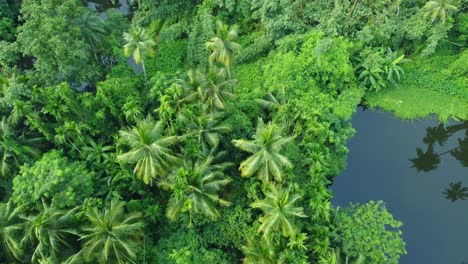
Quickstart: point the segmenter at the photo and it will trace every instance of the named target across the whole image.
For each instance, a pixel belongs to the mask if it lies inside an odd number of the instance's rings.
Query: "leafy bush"
[[[460,54],[459,58],[452,63],[451,63],[449,68],[455,75],[462,76],[467,76],[468,74],[468,50],[465,50],[464,52]]]
[[[158,47],[157,56],[158,69],[164,72],[171,73],[175,73],[182,68],[181,66],[185,59],[187,54],[187,40],[177,40],[173,41],[161,42]]]
[[[24,165],[21,169],[20,174],[14,178],[12,199],[16,204],[29,205],[40,204],[42,199],[49,204],[53,199],[55,204],[59,208],[72,207],[81,204],[82,201],[93,194],[93,174],[86,169],[86,164],[78,161],[71,162],[60,152],[55,150],[45,154],[39,161],[30,166]]]

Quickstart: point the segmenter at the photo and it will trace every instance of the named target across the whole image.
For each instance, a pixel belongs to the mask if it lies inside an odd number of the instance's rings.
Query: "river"
[[[345,206],[350,202],[364,203],[370,200],[383,200],[394,217],[403,222],[402,232],[408,254],[400,258],[400,264],[455,264],[468,263],[468,199],[468,183],[468,122],[450,122],[444,127],[435,119],[412,121],[399,120],[390,114],[377,111],[364,111],[360,109],[354,116],[352,122],[357,134],[348,142],[349,152],[347,169],[337,176],[331,188],[335,195],[331,203],[337,206]]]

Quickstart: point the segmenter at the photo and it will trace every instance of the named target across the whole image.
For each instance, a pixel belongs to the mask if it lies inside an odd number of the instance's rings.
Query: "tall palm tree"
[[[226,100],[227,99],[235,100],[235,95],[227,90],[228,85],[234,82],[234,80],[226,80],[226,72],[224,68],[219,69],[213,66],[206,75],[204,84],[201,88],[201,95],[199,96],[208,106],[211,110],[213,112],[217,110],[226,110],[228,107]]]
[[[116,157],[118,161],[131,164],[136,163],[134,170],[134,174],[146,184],[151,184],[156,176],[165,174],[170,165],[177,160],[172,151],[169,147],[176,143],[179,137],[175,136],[167,136],[163,135],[164,129],[163,125],[161,121],[156,122],[149,116],[143,120],[138,121],[135,127],[120,131],[119,133],[122,140],[131,147],[131,150]]]
[[[61,210],[56,208],[53,204],[49,206],[43,202],[43,207],[39,213],[35,215],[22,216],[22,218],[25,222],[25,235],[22,240],[23,245],[32,245],[31,249],[33,250],[31,262],[35,262],[41,259],[51,258],[56,262],[58,262],[66,246],[69,250],[73,246],[68,242],[70,237],[78,236],[77,230],[72,227],[76,212],[78,208],[75,208],[71,210]]]
[[[96,56],[97,53],[103,49],[105,40],[106,32],[104,21],[95,13],[88,10],[75,19],[75,24],[80,28],[83,39],[88,45],[91,52]]]
[[[235,57],[240,51],[241,45],[235,42],[238,35],[237,26],[229,26],[224,24],[220,21],[217,22],[216,36],[209,41],[205,44],[208,49],[212,52],[209,58],[210,64],[219,63],[225,66],[227,70],[230,81],[232,78],[230,69]],[[231,85],[232,92],[234,95],[233,85]]]
[[[13,173],[16,168],[23,163],[33,158],[39,158],[41,152],[35,146],[42,140],[36,137],[30,138],[26,137],[25,134],[19,135],[10,119],[4,116],[0,122],[0,176],[5,177]]]
[[[235,146],[245,151],[254,154],[240,164],[241,176],[245,177],[249,177],[256,173],[260,179],[267,183],[270,182],[272,177],[274,177],[276,181],[281,182],[283,179],[283,168],[293,168],[291,162],[284,156],[280,153],[286,144],[292,141],[293,137],[286,137],[282,136],[282,129],[277,125],[270,122],[266,124],[260,119],[259,119],[255,135],[253,136],[253,140],[249,140],[241,139],[232,141]]]
[[[123,36],[126,43],[124,46],[124,52],[127,57],[133,56],[134,59],[137,64],[141,64],[143,70],[147,92],[149,92],[147,76],[144,60],[144,57],[149,56],[154,56],[155,52],[153,48],[156,44],[152,38],[149,35],[144,28],[139,27],[135,26],[132,26],[129,33],[124,33]]]
[[[219,197],[218,193],[220,189],[228,184],[232,180],[224,175],[223,170],[230,165],[229,163],[213,164],[215,157],[209,156],[203,160],[199,160],[195,162],[185,161],[183,167],[173,172],[166,181],[162,181],[159,185],[163,188],[170,188],[173,192],[168,204],[167,215],[169,219],[173,220],[177,218],[181,212],[189,211],[190,217],[190,225],[195,214],[200,214],[205,216],[212,220],[217,219],[220,215],[216,205],[229,206],[231,203]]]
[[[223,64],[227,69],[231,66],[234,60],[235,55],[237,55],[240,51],[241,45],[235,42],[238,35],[238,31],[237,26],[230,26],[223,23],[222,21],[218,20],[216,23],[216,36],[210,39],[205,45],[212,53],[209,58],[210,63],[218,63]]]
[[[22,251],[20,243],[20,238],[21,232],[24,228],[24,225],[19,216],[21,208],[19,207],[15,207],[11,201],[6,202],[8,203],[0,203],[0,255],[7,257],[10,256],[19,259],[22,254]],[[4,259],[0,256],[0,261],[7,261]]]
[[[73,259],[77,261],[82,258],[88,262],[104,264],[105,263],[116,263],[120,264],[129,263],[135,263],[136,255],[142,244],[143,228],[144,224],[141,220],[141,213],[138,212],[129,214],[125,214],[125,203],[116,200],[112,200],[110,206],[101,211],[94,207],[90,212],[86,213],[87,218],[91,225],[84,228],[80,240],[84,241],[82,249]]]
[[[292,220],[296,217],[306,217],[302,207],[295,207],[296,201],[300,199],[300,195],[290,195],[290,188],[286,189],[280,186],[278,187],[270,183],[270,192],[265,194],[266,198],[262,200],[258,200],[251,204],[251,207],[260,209],[264,211],[264,215],[260,219],[261,225],[259,228],[259,232],[263,232],[265,236],[269,236],[272,231],[279,230],[281,231],[283,236],[294,236],[296,233],[296,229]]]
[[[438,17],[439,17],[443,24],[446,20],[446,15],[451,12],[457,10],[456,6],[450,4],[450,0],[432,0],[427,2],[423,8],[425,12],[423,17],[430,17],[433,23]]]

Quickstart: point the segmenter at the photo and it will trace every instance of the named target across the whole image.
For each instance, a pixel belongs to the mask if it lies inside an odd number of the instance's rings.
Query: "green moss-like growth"
[[[366,100],[369,106],[373,108],[381,108],[386,111],[390,111],[400,118],[407,119],[426,118],[433,114],[437,115],[440,120],[446,121],[450,118],[463,120],[468,118],[468,78],[464,77],[457,77],[448,69],[450,64],[457,58],[453,56],[437,56],[427,59],[410,62],[404,67],[405,75],[398,87],[386,89],[378,93],[367,93]]]

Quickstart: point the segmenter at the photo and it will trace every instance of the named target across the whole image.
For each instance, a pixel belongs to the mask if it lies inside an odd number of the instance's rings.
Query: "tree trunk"
[[[230,82],[231,90],[232,94],[235,95],[234,90],[234,84],[232,82],[232,78],[231,74],[230,67],[225,67],[227,68],[228,76]],[[237,105],[236,98],[234,98],[234,102],[236,109],[237,107]]]
[[[146,70],[144,60],[142,57],[141,64],[142,62],[142,67],[144,75],[145,82],[146,92],[148,95],[149,93],[149,88],[148,83]]]

